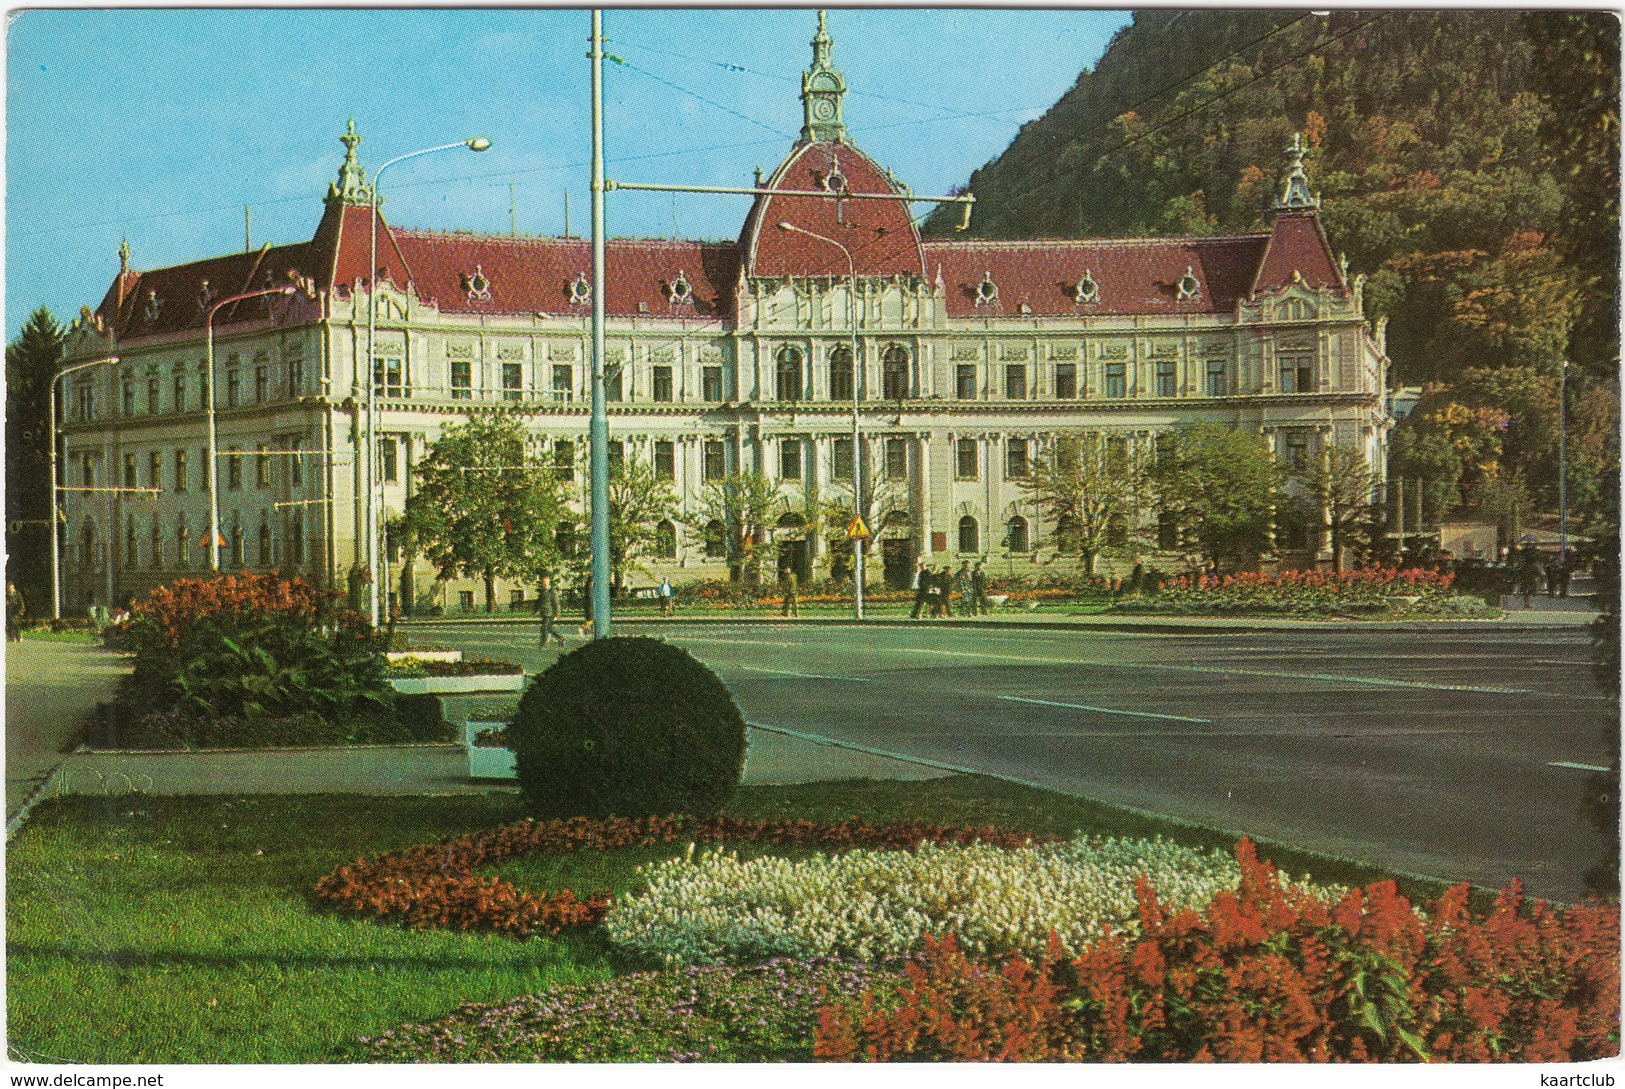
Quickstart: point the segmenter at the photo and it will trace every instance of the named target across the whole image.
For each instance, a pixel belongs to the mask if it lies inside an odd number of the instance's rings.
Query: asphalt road
[[[1578,814],[1587,769],[1608,763],[1607,738],[1618,729],[1612,705],[1592,683],[1586,632],[1274,632],[1238,635],[969,629],[939,622],[897,627],[681,624],[623,627],[622,634],[654,633],[684,646],[719,672],[751,721],[980,771],[1417,874],[1500,887],[1519,877],[1533,895],[1569,901],[1585,895],[1581,874],[1608,848]],[[424,628],[414,635],[538,669],[558,653],[536,649],[534,627],[469,623]]]

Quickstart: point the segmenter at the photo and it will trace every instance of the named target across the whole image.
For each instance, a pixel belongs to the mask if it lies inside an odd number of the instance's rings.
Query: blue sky
[[[296,242],[310,237],[344,152],[337,139],[352,115],[364,140],[358,153],[367,168],[404,153],[482,133],[494,143],[485,155],[456,150],[401,163],[384,176],[385,217],[400,226],[506,234],[512,182],[520,234],[562,234],[565,190],[570,192],[572,233],[585,234],[589,223],[589,18],[586,10],[76,10],[13,12],[7,42],[6,338],[42,304],[64,322],[100,300],[115,273],[120,240],[128,236],[136,269],[161,267],[237,250],[244,245],[244,204],[252,207],[252,244]],[[827,16],[836,64],[848,78],[846,116],[851,138],[920,194],[945,192],[1007,146],[1022,122],[1042,114],[1100,56],[1127,13],[1077,10],[835,9]],[[604,16],[607,49],[627,63],[605,65],[606,152],[616,181],[748,186],[755,166],[771,171],[800,130],[799,81],[817,24],[813,10],[610,10]],[[670,236],[706,238],[735,238],[748,208],[747,197],[647,194],[619,192],[608,197],[609,231],[616,236]]]

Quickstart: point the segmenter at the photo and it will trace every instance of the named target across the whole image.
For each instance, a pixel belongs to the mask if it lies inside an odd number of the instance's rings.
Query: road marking
[[[742,665],[735,668],[753,672],[782,675],[805,678],[839,681],[868,682],[871,678],[824,675],[813,674],[786,670],[771,669]]]
[[[1585,764],[1570,762],[1563,762],[1548,762],[1548,766],[1554,767],[1592,772],[1600,772],[1605,773],[1611,770],[1609,768]]]
[[[1173,715],[1141,712],[1020,697],[1001,695],[996,697],[1001,700],[1066,708],[1109,714],[1206,724],[1212,720]]]
[[[682,636],[683,642],[714,643],[732,645],[750,645],[783,648],[802,648],[804,644],[785,642],[778,642],[742,639],[727,639],[704,637],[694,637]]]

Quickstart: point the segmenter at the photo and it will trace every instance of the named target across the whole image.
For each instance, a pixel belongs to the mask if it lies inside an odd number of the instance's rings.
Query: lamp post
[[[216,408],[214,392],[214,355],[212,326],[216,313],[225,306],[252,298],[273,295],[293,295],[298,289],[294,284],[263,289],[231,296],[212,305],[206,317],[205,397],[207,420],[207,449],[205,469],[208,481],[210,518],[209,539],[210,568],[213,573],[219,573],[219,546],[220,542],[217,467],[217,439]]]
[[[377,573],[379,565],[378,515],[376,489],[376,395],[377,391],[376,360],[376,322],[378,287],[377,241],[380,200],[379,183],[384,172],[397,163],[427,154],[465,147],[474,152],[485,152],[492,144],[484,137],[477,137],[411,152],[387,161],[375,171],[370,192],[370,235],[368,280],[369,292],[366,378],[367,382],[364,472],[366,557],[369,574],[369,618],[374,628],[380,624],[380,603]]]
[[[854,260],[848,248],[838,241],[788,222],[781,222],[777,225],[782,230],[803,235],[826,243],[839,249],[845,257],[849,267],[850,347],[853,371],[853,404],[852,408],[854,507],[855,517],[861,519],[863,512],[861,431],[857,317],[858,294]],[[854,615],[856,621],[863,621],[864,563],[863,538],[854,536],[853,542],[855,588]]]
[[[48,413],[50,424],[49,468],[51,489],[49,524],[50,528],[52,589],[52,618],[61,620],[60,597],[60,548],[57,523],[58,495],[57,458],[56,454],[58,430],[56,402],[56,383],[68,374],[94,366],[119,363],[119,357],[113,356],[74,365],[63,369],[55,375],[48,387]]]
[[[1566,378],[1569,362],[1564,360],[1560,368],[1560,442],[1559,465],[1560,515],[1560,549],[1559,558],[1560,570],[1567,565],[1568,514],[1566,496]]]

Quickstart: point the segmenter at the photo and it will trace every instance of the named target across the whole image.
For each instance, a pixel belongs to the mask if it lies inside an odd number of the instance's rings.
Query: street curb
[[[64,765],[58,764],[42,782],[33,790],[15,815],[7,821],[5,838],[8,844],[15,834],[26,822],[35,806],[46,797],[62,772]]]
[[[899,754],[804,732],[746,721],[749,727],[805,741],[966,775],[979,776],[1076,799],[1184,828],[1240,839],[1244,837],[1263,847],[1275,847],[1341,863],[1374,869],[1423,884],[1447,888],[1466,883],[1472,889],[1488,894],[1496,894],[1502,890],[1470,882],[1454,882],[1443,878],[1411,872],[1368,860],[1333,854],[1236,830],[1221,828],[1137,807],[1104,801],[1082,794],[996,772],[976,770],[929,759]],[[1565,902],[1547,899],[1546,903],[1561,904]]]

